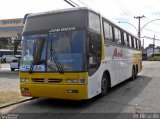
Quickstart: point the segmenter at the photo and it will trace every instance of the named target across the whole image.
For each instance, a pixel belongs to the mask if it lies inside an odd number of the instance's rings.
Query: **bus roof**
[[[36,16],[49,15],[49,14],[54,14],[54,13],[63,13],[63,12],[70,12],[70,11],[79,11],[79,10],[92,10],[86,7],[74,7],[74,8],[67,8],[67,9],[58,9],[58,10],[52,10],[53,11],[41,12],[41,13],[32,13],[28,15],[28,17],[36,17]],[[93,11],[93,10],[92,11]]]
[[[37,17],[47,15],[58,13],[70,12],[74,11],[78,11],[82,10],[91,11],[97,14],[99,14],[103,16],[101,17],[108,21],[112,24],[116,26],[124,31],[137,38],[138,40],[139,38],[132,33],[130,32],[126,29],[119,26],[118,23],[112,22],[114,21],[108,18],[104,17],[104,15],[100,14],[100,12],[94,10],[87,7],[73,7],[75,8],[70,8],[62,9],[54,10],[45,12],[37,13],[33,13],[28,15],[28,18]]]

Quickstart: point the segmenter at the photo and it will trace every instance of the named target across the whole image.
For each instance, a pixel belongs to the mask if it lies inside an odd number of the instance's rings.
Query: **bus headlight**
[[[23,78],[19,81],[23,83],[25,82],[29,82],[29,79],[25,78]]]
[[[29,89],[25,87],[21,87],[21,91],[29,91]]]

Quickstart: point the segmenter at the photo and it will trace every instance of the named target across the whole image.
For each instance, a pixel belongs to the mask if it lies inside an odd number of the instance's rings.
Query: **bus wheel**
[[[101,96],[105,96],[107,94],[109,87],[109,82],[108,78],[106,74],[104,74],[101,81]]]
[[[136,78],[136,72],[134,66],[132,69],[132,75],[131,80],[135,80]]]
[[[11,71],[14,71],[14,68],[11,68]]]

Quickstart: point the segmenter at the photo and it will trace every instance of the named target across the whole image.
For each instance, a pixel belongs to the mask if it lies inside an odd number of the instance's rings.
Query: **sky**
[[[138,23],[138,19],[135,19],[134,16],[140,16],[144,15],[146,17],[142,19],[141,20],[141,29],[144,25],[145,26],[142,30],[141,35],[141,37],[147,36],[153,38],[155,34],[155,39],[160,39],[160,20],[156,20],[152,22],[149,22],[155,19],[160,19],[160,0],[72,0],[80,6],[82,7],[86,6],[102,14],[103,16],[112,21],[123,28],[129,31],[135,35],[137,35]],[[66,8],[70,8],[72,7],[62,0],[1,0],[0,15],[0,19],[2,19],[23,18],[25,14],[30,13],[35,13],[54,10]],[[153,43],[153,40],[149,39],[144,39],[144,45],[145,47]],[[155,42],[156,46],[160,46],[160,41],[156,40]],[[128,22],[126,23],[118,23],[119,21],[122,22]]]

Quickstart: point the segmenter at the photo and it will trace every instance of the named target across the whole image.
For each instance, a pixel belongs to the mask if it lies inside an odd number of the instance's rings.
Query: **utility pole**
[[[140,24],[141,18],[145,18],[144,14],[143,16],[135,16],[137,17],[134,16],[135,19],[138,19],[138,36],[140,39],[141,35],[141,29]]]
[[[143,51],[144,49],[144,37],[143,39]]]
[[[153,56],[154,58],[154,54],[155,42],[155,35],[154,33],[153,44]]]

